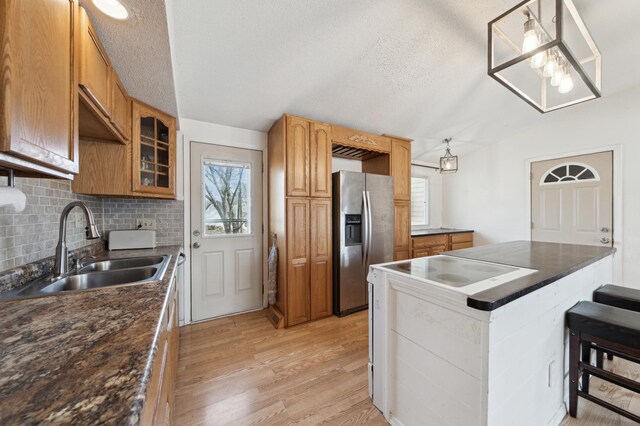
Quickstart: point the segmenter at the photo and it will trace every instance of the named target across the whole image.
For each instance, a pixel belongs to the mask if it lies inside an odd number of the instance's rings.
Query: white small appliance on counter
[[[139,249],[156,248],[156,231],[152,230],[115,230],[109,232],[108,245],[109,250]]]

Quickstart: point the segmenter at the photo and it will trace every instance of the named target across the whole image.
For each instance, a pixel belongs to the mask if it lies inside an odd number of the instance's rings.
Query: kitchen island
[[[565,312],[579,300],[590,300],[593,289],[612,281],[612,248],[520,241],[450,252],[443,255],[372,266],[369,273],[370,293],[370,391],[374,402],[391,424],[410,426],[426,424],[495,425],[558,424],[565,415],[567,335],[564,318]]]

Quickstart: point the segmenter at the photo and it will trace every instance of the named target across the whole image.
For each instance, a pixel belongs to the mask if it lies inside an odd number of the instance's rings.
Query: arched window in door
[[[540,181],[540,185],[558,184],[567,183],[574,183],[588,181],[599,181],[600,177],[597,171],[589,165],[581,163],[566,163],[557,165],[545,172]]]

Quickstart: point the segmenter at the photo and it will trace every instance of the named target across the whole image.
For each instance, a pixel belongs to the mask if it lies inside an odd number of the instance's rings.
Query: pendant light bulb
[[[550,56],[549,54],[549,59],[545,65],[543,70],[543,74],[545,78],[552,78],[555,74],[558,68],[558,65],[557,60],[555,55],[551,54]]]
[[[566,70],[562,78],[558,87],[558,89],[559,93],[564,94],[568,93],[569,92],[573,89],[574,85],[571,75],[569,74],[569,70]]]
[[[535,19],[529,18],[524,25],[524,37],[522,49],[522,54],[527,53],[533,50],[539,46],[539,40],[535,25]]]
[[[547,55],[545,51],[539,53],[534,55],[530,60],[530,67],[533,69],[538,69],[546,65],[547,59]]]

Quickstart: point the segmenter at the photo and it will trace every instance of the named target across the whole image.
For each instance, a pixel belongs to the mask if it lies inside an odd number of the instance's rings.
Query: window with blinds
[[[411,177],[411,225],[414,226],[428,225],[429,221],[428,212],[429,212],[428,205],[428,178],[424,177]]]

